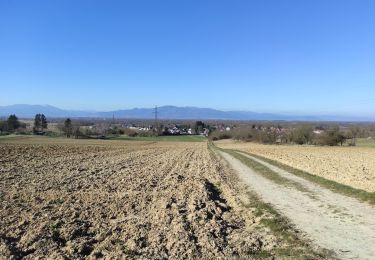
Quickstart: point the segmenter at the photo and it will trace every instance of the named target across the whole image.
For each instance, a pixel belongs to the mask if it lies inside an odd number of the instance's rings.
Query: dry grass
[[[291,146],[264,145],[260,144],[229,141],[220,141],[215,143],[221,148],[238,150],[261,156],[269,159],[274,160],[303,171],[346,185],[369,192],[375,192],[375,149],[364,147],[325,147],[305,146],[289,145]]]

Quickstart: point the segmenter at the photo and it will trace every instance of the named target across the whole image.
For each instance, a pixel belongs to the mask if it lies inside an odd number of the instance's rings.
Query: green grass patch
[[[71,138],[66,138],[63,136],[46,136],[24,135],[9,135],[5,136],[0,136],[0,143],[35,143],[39,144],[56,142],[63,143],[77,143],[87,142],[88,145],[92,142],[101,142],[105,143],[107,141],[134,141],[157,142],[204,142],[208,139],[202,136],[197,136],[193,135],[189,136],[162,136],[152,137],[154,136],[146,137],[140,137],[118,136],[110,136],[106,139],[88,138],[81,138],[77,139]]]
[[[314,175],[309,173],[292,167],[284,164],[280,162],[270,159],[257,155],[240,151],[239,152],[245,153],[254,157],[262,160],[282,169],[288,172],[317,184],[334,192],[337,193],[355,198],[361,201],[366,202],[372,205],[375,205],[375,192],[368,192],[363,190],[357,189],[347,185],[341,184],[331,180],[326,179],[320,176]]]
[[[375,139],[359,138],[356,141],[356,146],[359,147],[366,147],[375,148]]]
[[[30,135],[18,135],[12,134],[10,135],[6,135],[0,136],[0,143],[2,142],[15,141],[29,139],[33,137]]]
[[[110,140],[117,140],[136,141],[160,141],[165,142],[163,141],[178,142],[203,142],[207,140],[206,138],[202,136],[192,135],[179,135],[181,136],[175,135],[177,136],[165,136],[137,137],[121,136],[110,138]]]
[[[6,134],[8,135],[0,135],[0,139],[8,139],[20,137],[20,135],[10,134]]]

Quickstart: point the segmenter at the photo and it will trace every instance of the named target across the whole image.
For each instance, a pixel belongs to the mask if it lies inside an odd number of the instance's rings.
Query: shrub
[[[140,131],[138,134],[138,136],[143,137],[148,137],[155,136],[154,132],[150,131]]]
[[[122,131],[125,133],[122,133],[130,137],[136,137],[138,134],[136,131],[128,128],[126,128]]]
[[[216,141],[217,140],[228,139],[232,138],[232,134],[229,132],[221,132],[217,130],[217,131],[212,132],[209,136],[209,139]]]
[[[310,144],[312,141],[312,137],[313,129],[309,126],[302,126],[298,127],[291,132],[290,139],[293,142],[300,145],[305,144]]]
[[[343,145],[343,143],[345,143],[348,138],[344,133],[340,132],[338,127],[335,127],[335,128],[327,130],[325,133],[315,137],[313,143],[313,144],[320,145],[335,146],[339,144]]]

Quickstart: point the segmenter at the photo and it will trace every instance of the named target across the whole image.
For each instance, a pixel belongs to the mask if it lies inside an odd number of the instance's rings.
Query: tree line
[[[230,131],[213,131],[209,137],[211,140],[230,139],[262,143],[267,144],[277,144],[286,143],[304,145],[302,144],[315,145],[326,145],[330,146],[343,145],[346,143],[352,146],[356,146],[356,141],[359,136],[361,131],[359,127],[353,126],[345,130],[341,130],[338,126],[322,127],[318,126],[314,127],[310,125],[300,125],[295,127],[283,128],[280,126],[258,126],[254,125],[250,127],[240,127],[233,129]]]
[[[26,123],[21,122],[15,114],[11,114],[7,119],[8,120],[0,121],[0,133],[4,134],[5,133],[13,133],[23,129],[23,132],[27,132],[25,130],[27,125],[26,124]],[[33,133],[36,134],[41,134],[44,130],[48,128],[48,126],[47,119],[44,114],[36,114],[34,120]]]
[[[23,133],[31,133],[26,131],[26,123],[22,123],[15,114],[11,114],[6,120],[0,120],[0,134],[7,134],[20,132]],[[36,114],[34,118],[32,133],[38,135],[45,135],[48,128],[48,124],[47,117],[43,114]],[[67,118],[64,122],[63,126],[59,128],[63,134],[68,138],[73,137],[77,138],[82,135],[79,126],[75,126],[70,118]]]

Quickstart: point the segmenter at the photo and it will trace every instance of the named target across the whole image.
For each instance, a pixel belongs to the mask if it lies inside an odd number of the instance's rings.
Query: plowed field
[[[211,258],[246,257],[257,252],[270,251],[281,242],[269,230],[260,228],[261,217],[254,215],[254,208],[241,209],[230,174],[223,170],[216,158],[210,153],[205,142],[199,143],[179,143],[87,141],[47,141],[43,144],[26,140],[22,142],[0,143],[0,257],[8,259],[34,259],[38,257],[55,259],[96,257],[117,258]]]

